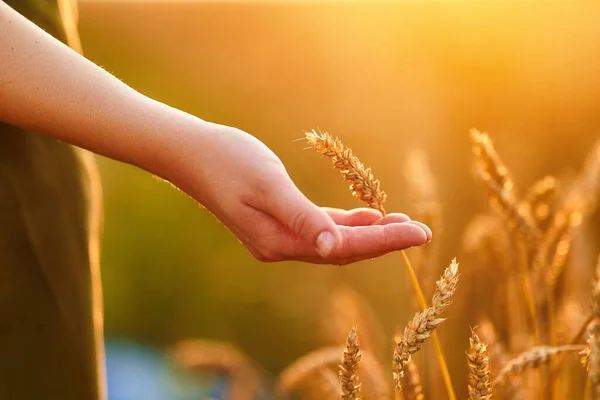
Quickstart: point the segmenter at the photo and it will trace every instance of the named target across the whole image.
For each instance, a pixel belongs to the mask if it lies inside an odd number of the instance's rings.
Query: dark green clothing
[[[0,123],[0,400],[18,400],[95,400],[102,397],[103,388],[102,313],[98,263],[99,249],[98,245],[101,213],[99,182],[92,155],[62,142]],[[4,0],[13,8],[59,39],[66,40],[56,2],[49,0]]]

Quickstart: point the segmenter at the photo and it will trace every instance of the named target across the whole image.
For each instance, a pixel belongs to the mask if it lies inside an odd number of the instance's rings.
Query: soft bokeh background
[[[472,176],[468,130],[473,126],[491,133],[517,184],[524,189],[547,172],[559,175],[578,168],[600,131],[600,5],[591,2],[415,1],[385,2],[151,2],[88,1],[80,3],[80,29],[86,56],[141,92],[209,120],[238,127],[256,135],[277,153],[300,188],[317,204],[347,208],[359,206],[329,164],[297,141],[305,129],[320,128],[342,137],[374,171],[388,193],[388,210],[408,211],[402,168],[405,156],[418,147],[426,152],[439,183],[445,230],[433,240],[442,242],[440,272],[452,257],[461,255],[459,240],[469,218],[487,208],[485,193]],[[389,336],[413,314],[400,259],[397,254],[343,268],[286,263],[264,265],[254,261],[233,236],[206,211],[168,185],[133,167],[101,158],[106,211],[103,259],[103,274],[107,336],[161,348],[189,337],[215,338],[236,343],[273,375],[298,356],[321,345],[318,320],[330,291],[341,283],[352,285],[372,303]],[[468,345],[468,326],[477,323],[458,307],[450,310],[448,323],[441,329],[442,340],[452,348],[450,365],[460,395],[466,393],[464,351]],[[585,226],[592,243],[597,243],[600,220],[597,216]],[[590,262],[580,268],[591,270],[597,246],[592,245],[583,256]]]

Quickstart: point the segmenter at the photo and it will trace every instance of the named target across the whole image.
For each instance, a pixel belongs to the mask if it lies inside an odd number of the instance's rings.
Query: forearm
[[[143,96],[38,28],[0,1],[0,120],[5,122],[48,135],[110,157],[136,165],[162,176],[168,165],[178,162],[178,155],[185,147],[186,138],[193,132],[197,134],[206,129],[209,124],[189,115]]]

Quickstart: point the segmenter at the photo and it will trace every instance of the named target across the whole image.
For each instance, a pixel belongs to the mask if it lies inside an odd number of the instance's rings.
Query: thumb
[[[306,242],[312,244],[321,257],[326,258],[341,242],[341,234],[337,226],[331,217],[319,207],[310,201],[295,185],[289,177],[286,183],[282,183],[274,186],[274,193],[267,197],[268,207],[266,211],[287,227],[295,234]]]

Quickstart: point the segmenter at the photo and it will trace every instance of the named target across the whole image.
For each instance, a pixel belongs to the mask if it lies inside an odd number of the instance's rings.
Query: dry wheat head
[[[362,162],[355,156],[353,155],[352,150],[345,146],[341,139],[333,136],[326,132],[317,132],[313,130],[309,132],[305,132],[305,137],[309,145],[314,149],[333,161],[333,166],[341,171],[345,180],[350,183],[350,189],[354,196],[366,203],[370,207],[376,209],[385,214],[384,204],[386,199],[386,194],[380,188],[380,182],[374,176],[370,168],[366,168]]]
[[[357,332],[356,327],[353,327],[349,334],[347,339],[346,348],[343,353],[342,361],[339,367],[339,375],[342,393],[341,398],[343,400],[360,400],[361,383],[359,377],[359,367],[361,356]]]
[[[487,354],[487,346],[483,343],[481,341],[475,330],[472,330],[471,338],[469,339],[470,345],[469,351],[467,353],[469,372],[469,400],[489,400],[492,396],[492,392],[490,382],[490,375],[489,362]]]
[[[444,319],[439,317],[444,310],[451,304],[451,299],[455,292],[457,286],[459,274],[458,273],[458,264],[454,258],[449,267],[447,267],[440,279],[436,283],[436,289],[433,297],[432,306],[421,312],[417,312],[415,316],[408,324],[404,330],[403,338],[397,342],[394,350],[392,368],[397,390],[401,390],[401,380],[404,375],[404,370],[406,366],[410,361],[413,354],[419,351],[425,340],[429,338],[437,327]]]

